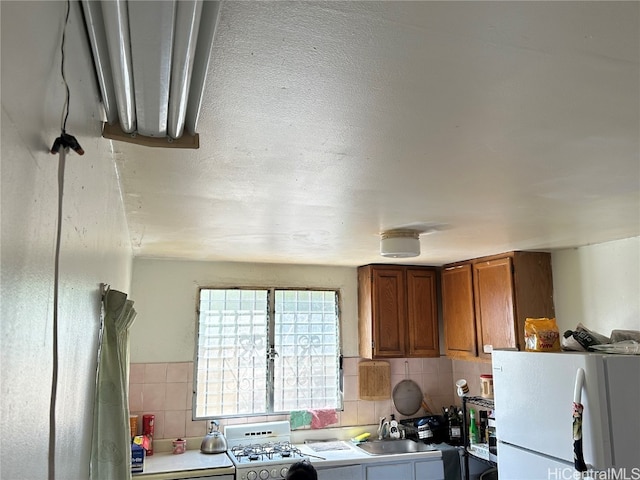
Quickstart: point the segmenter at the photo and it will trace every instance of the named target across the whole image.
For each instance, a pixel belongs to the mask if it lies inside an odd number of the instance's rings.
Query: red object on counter
[[[151,414],[144,414],[143,417],[143,429],[142,434],[148,439],[148,443],[147,454],[149,456],[153,455],[153,440],[155,419],[155,415]]]
[[[154,432],[155,415],[151,414],[147,414],[143,415],[143,429],[142,433],[146,435],[147,434],[153,436]]]

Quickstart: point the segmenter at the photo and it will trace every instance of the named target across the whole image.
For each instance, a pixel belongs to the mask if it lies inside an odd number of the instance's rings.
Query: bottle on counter
[[[449,416],[448,420],[449,428],[449,440],[452,445],[461,445],[462,436],[461,417],[459,417],[454,407],[449,409]]]
[[[400,432],[398,427],[398,423],[396,419],[394,414],[391,414],[391,419],[389,423],[389,434],[390,438],[396,439],[400,438]]]
[[[487,431],[488,423],[488,411],[484,410],[479,410],[478,415],[479,413],[479,443],[488,443],[488,435]]]
[[[449,412],[449,408],[447,407],[442,407],[444,423],[443,427],[446,428],[446,442],[450,442],[449,421],[450,421]]]
[[[479,436],[478,427],[476,423],[475,413],[475,409],[470,409],[469,412],[470,419],[469,420],[469,444],[475,444],[479,443]]]
[[[153,441],[154,433],[155,415],[151,414],[144,414],[143,417],[143,436],[145,437],[146,451],[146,455],[149,456],[153,455]]]

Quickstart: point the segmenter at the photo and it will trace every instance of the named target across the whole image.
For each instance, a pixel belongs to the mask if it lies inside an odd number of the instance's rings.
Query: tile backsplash
[[[487,362],[476,361],[452,360],[453,378],[453,383],[460,379],[466,379],[469,386],[469,395],[476,396],[480,396],[481,392],[480,381],[480,375],[487,374],[492,374],[492,364]],[[461,403],[456,393],[455,399],[457,404]]]
[[[129,401],[131,414],[141,415],[138,423],[140,429],[143,414],[155,414],[155,439],[169,439],[204,436],[206,432],[206,420],[192,421],[193,362],[139,364],[130,364]],[[455,393],[454,380],[460,378],[466,378],[473,394],[479,394],[479,374],[492,372],[490,364],[457,360],[442,357],[418,359],[414,358],[400,359],[390,359],[392,388],[407,376],[420,385],[428,405],[436,413],[441,413],[441,407],[460,402]],[[344,358],[344,408],[338,415],[338,426],[370,425],[377,423],[380,417],[395,413],[398,418],[403,418],[394,408],[392,400],[368,401],[358,399],[358,365],[360,357]],[[220,419],[221,426],[231,424],[281,420],[288,420],[288,414]],[[421,416],[421,410],[414,415]]]

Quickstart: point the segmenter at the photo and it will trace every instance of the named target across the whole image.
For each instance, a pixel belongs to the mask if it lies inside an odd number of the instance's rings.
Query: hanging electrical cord
[[[62,213],[64,186],[64,175],[66,155],[66,149],[62,148],[59,153],[58,176],[58,198],[57,217],[56,240],[54,258],[54,284],[53,307],[53,355],[52,376],[51,397],[49,423],[50,429],[48,466],[49,464],[49,480],[55,480],[56,425],[56,417],[55,413],[56,407],[58,376],[58,320],[59,264],[62,223]]]
[[[48,479],[55,480],[56,430],[56,413],[58,378],[58,331],[59,289],[59,265],[63,214],[64,179],[65,173],[66,153],[70,147],[81,156],[85,152],[73,136],[66,133],[66,125],[69,113],[70,91],[65,74],[65,40],[70,11],[70,0],[66,1],[66,12],[63,29],[61,45],[61,74],[65,89],[65,100],[62,111],[61,120],[61,135],[55,140],[50,152],[59,155],[58,170],[58,190],[57,221],[54,258],[54,276],[52,342],[52,379],[49,418]]]
[[[64,49],[65,45],[66,29],[68,22],[70,11],[70,0],[67,0],[67,6],[61,44],[61,75],[65,88],[65,100],[62,111],[61,120],[61,135],[55,140],[51,150],[51,154],[56,154],[61,148],[70,148],[80,155],[84,155],[84,151],[77,141],[75,137],[66,133],[66,125],[69,113],[70,95],[70,90],[66,79],[64,67],[65,63],[65,53]]]

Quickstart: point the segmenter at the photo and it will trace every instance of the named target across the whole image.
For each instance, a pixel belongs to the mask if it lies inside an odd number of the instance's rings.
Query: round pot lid
[[[396,409],[400,414],[407,416],[414,415],[421,407],[423,396],[422,392],[418,384],[414,380],[406,379],[398,383],[394,388],[392,395],[393,402]]]

